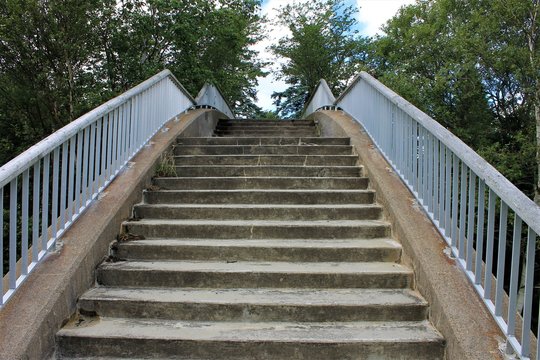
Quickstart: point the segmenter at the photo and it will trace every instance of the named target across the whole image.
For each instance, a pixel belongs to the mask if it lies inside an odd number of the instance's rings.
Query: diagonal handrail
[[[507,338],[507,342],[523,360],[531,357],[533,301],[536,246],[540,232],[540,208],[491,165],[447,129],[367,73],[363,72],[357,76],[349,87],[330,105],[327,99],[318,100],[314,97],[310,106],[311,112],[325,106],[338,106],[360,123],[384,156],[412,192],[451,248],[453,254]],[[516,314],[520,285],[525,286],[523,311],[520,315]],[[537,338],[535,359],[540,359],[540,344]],[[520,284],[519,275],[522,268],[525,273],[525,284]],[[521,258],[522,242],[525,249],[525,257]],[[511,256],[506,256],[507,245],[511,250]],[[516,328],[521,322],[521,331],[517,333]],[[505,274],[509,276],[510,280],[505,282]]]
[[[35,267],[55,246],[57,240],[84,211],[98,195],[122,170],[133,156],[172,118],[196,105],[195,101],[169,70],[163,70],[140,84],[85,114],[33,146],[0,168],[0,266],[2,270],[0,280],[0,309],[7,301]],[[224,102],[219,91],[215,101]],[[4,248],[8,256],[4,260]]]

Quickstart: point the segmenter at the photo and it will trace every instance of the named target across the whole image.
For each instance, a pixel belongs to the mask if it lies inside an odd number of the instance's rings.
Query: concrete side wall
[[[503,335],[465,275],[455,262],[444,253],[446,243],[416,201],[408,189],[394,172],[358,123],[343,112],[327,111],[319,111],[309,117],[319,121],[322,136],[344,136],[350,138],[370,179],[370,186],[377,191],[377,202],[384,207],[386,216],[392,223],[393,236],[403,244],[403,262],[413,268],[415,276],[415,287],[426,299],[430,305],[429,319],[443,335],[447,342],[446,358],[454,360],[504,359],[498,347]]]
[[[104,192],[73,225],[63,236],[58,250],[47,257],[30,276],[13,297],[0,312],[0,359],[45,359],[50,357],[54,350],[56,333],[69,318],[75,313],[77,300],[84,292],[94,285],[96,267],[107,258],[110,244],[120,232],[122,222],[130,217],[133,205],[142,200],[142,190],[150,184],[156,163],[160,155],[172,145],[178,135],[193,136],[210,136],[219,118],[223,118],[225,114],[212,110],[195,110],[177,117],[165,125],[168,131],[158,133],[151,141],[150,146],[144,148],[132,159],[132,163],[106,188]]]

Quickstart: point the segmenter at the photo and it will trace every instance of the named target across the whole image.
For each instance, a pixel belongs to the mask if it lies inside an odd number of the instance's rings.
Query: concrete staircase
[[[312,121],[220,120],[212,138],[179,138],[174,151],[178,177],[156,178],[152,189],[144,192],[144,202],[134,208],[134,219],[124,223],[126,235],[113,247],[115,261],[103,263],[97,270],[97,287],[87,292],[79,301],[79,315],[57,334],[57,358],[152,358],[209,359],[444,359],[444,340],[427,320],[428,305],[412,287],[413,275],[410,269],[400,264],[401,247],[391,236],[390,225],[382,217],[382,209],[378,205],[347,138],[320,138]]]

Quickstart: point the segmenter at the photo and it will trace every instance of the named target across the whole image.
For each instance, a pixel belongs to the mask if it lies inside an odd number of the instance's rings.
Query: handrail
[[[36,266],[55,246],[57,240],[136,154],[167,121],[194,105],[194,100],[169,70],[164,70],[140,84],[85,114],[33,146],[0,168],[0,266],[2,270],[0,280],[0,308],[8,300]],[[10,250],[5,267],[3,256],[5,239]],[[3,275],[7,276],[8,286],[4,289]],[[8,210],[8,219],[4,220],[4,209]]]
[[[457,262],[462,268],[506,337],[508,348],[513,348],[521,359],[530,359],[533,336],[530,330],[533,313],[533,301],[536,246],[540,232],[540,208],[493,167],[457,137],[434,120],[367,73],[361,72],[334,103],[348,113],[362,125],[386,159],[409,188],[448,244]],[[525,286],[522,316],[517,313],[519,285]],[[539,337],[536,341],[536,359],[540,359]],[[519,284],[521,268],[525,273],[525,284]],[[525,257],[521,259],[521,242],[525,243]],[[507,244],[511,250],[511,256],[506,256]],[[516,332],[516,328],[521,322],[521,332]]]
[[[205,83],[203,87],[198,94],[195,100],[197,106],[209,106],[216,109],[220,111],[226,115],[230,118],[235,118],[234,114],[230,106],[218,86],[209,83]]]
[[[336,100],[329,87],[327,83],[324,79],[321,79],[317,85],[315,89],[307,101],[303,113],[303,117],[317,110],[326,106],[333,106]]]

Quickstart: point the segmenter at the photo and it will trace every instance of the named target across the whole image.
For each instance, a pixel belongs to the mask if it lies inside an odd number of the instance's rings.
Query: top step
[[[221,119],[218,121],[218,125],[257,125],[266,126],[270,125],[274,126],[294,126],[299,125],[306,126],[311,126],[315,125],[314,121],[310,120],[277,120],[263,119],[259,120],[255,119]]]

